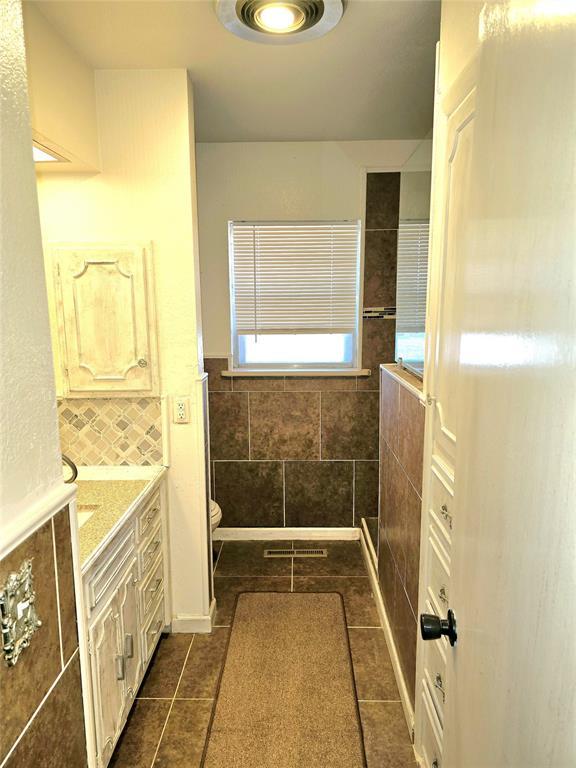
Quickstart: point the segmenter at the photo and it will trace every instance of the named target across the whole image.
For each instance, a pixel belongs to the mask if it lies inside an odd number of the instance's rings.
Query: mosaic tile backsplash
[[[78,465],[157,465],[162,463],[161,407],[159,398],[97,398],[91,399],[64,399],[58,402],[61,450]]]

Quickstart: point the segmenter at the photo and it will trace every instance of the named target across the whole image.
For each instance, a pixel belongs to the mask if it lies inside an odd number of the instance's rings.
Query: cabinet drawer
[[[452,530],[454,518],[454,504],[453,481],[446,470],[443,470],[436,462],[431,469],[431,508],[430,513],[433,521],[441,535],[443,544],[450,551],[451,544]]]
[[[142,645],[144,658],[144,664],[147,664],[150,658],[164,627],[164,600],[162,599],[143,630],[143,641]]]
[[[162,556],[143,585],[141,592],[141,597],[142,615],[144,620],[148,617],[159,597],[163,593],[164,583],[164,568],[163,559]]]
[[[445,688],[446,672],[446,661],[443,642],[439,640],[426,642],[424,646],[424,678],[428,686],[432,701],[440,722],[442,725],[444,718]],[[427,612],[431,610],[431,605],[427,601],[426,608]]]
[[[137,523],[139,540],[142,541],[153,529],[157,524],[160,514],[160,495],[158,491],[149,503],[145,506],[143,510],[138,513]]]
[[[421,693],[423,702],[422,743],[422,749],[423,765],[427,768],[441,768],[442,764],[441,729],[426,685],[424,682]]]
[[[87,584],[88,606],[93,611],[103,600],[106,595],[117,586],[135,550],[135,538],[134,529],[130,527],[115,538],[99,558],[105,563],[100,567],[96,566],[93,576],[89,577]]]
[[[140,558],[140,571],[142,579],[146,579],[147,575],[149,574],[162,550],[162,529],[161,525],[158,525],[149,540],[142,546],[139,554]]]
[[[449,565],[449,559],[445,551],[440,543],[439,537],[433,524],[429,526],[428,539],[429,550],[428,561],[427,586],[427,596],[431,603],[435,613],[445,618],[448,609],[450,596],[449,591],[450,578]]]

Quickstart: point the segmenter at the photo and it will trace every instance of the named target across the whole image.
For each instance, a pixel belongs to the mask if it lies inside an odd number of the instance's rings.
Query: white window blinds
[[[401,220],[399,224],[397,258],[397,293],[396,326],[397,333],[415,333],[424,332],[425,326],[427,282],[429,227],[429,220]]]
[[[233,322],[236,334],[355,332],[358,323],[360,256],[360,223],[355,221],[345,222],[273,223],[229,222],[229,243]]]

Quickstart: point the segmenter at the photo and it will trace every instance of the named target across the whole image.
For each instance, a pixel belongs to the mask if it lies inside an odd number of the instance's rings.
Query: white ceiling
[[[326,36],[309,42],[282,46],[268,46],[239,39],[220,26],[210,0],[182,0],[175,2],[129,0],[85,2],[77,0],[43,0],[35,4],[60,33],[94,68],[158,68],[187,67],[195,85],[196,129],[197,141],[268,141],[406,139],[422,138],[428,134],[432,121],[435,44],[439,36],[439,2],[435,0],[350,0],[340,24]]]

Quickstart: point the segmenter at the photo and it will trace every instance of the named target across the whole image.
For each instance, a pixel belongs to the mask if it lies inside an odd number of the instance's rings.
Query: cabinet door
[[[134,558],[119,587],[118,596],[118,601],[121,629],[121,642],[126,699],[125,706],[127,711],[130,707],[141,678],[142,668],[142,658],[139,627],[138,598],[137,586],[138,582],[137,571],[137,559]]]
[[[156,388],[155,330],[151,270],[147,268],[150,254],[142,246],[87,246],[57,245],[53,250],[56,273],[60,344],[63,361],[64,376],[69,394],[138,392],[152,394]]]
[[[91,628],[89,632],[91,656],[93,695],[99,765],[106,766],[111,756],[121,727],[124,705],[124,683],[122,679],[122,667],[120,647],[121,637],[120,618],[118,608],[118,598],[114,597]]]

